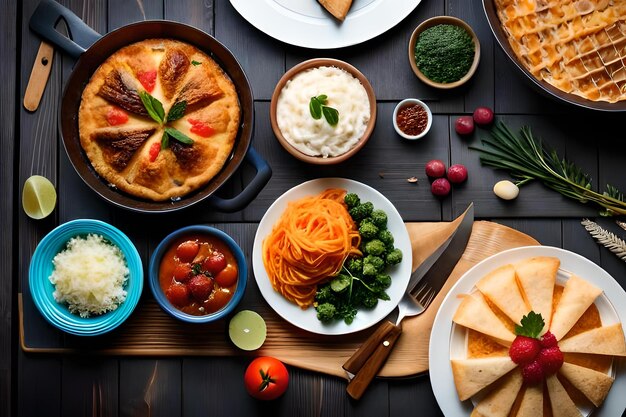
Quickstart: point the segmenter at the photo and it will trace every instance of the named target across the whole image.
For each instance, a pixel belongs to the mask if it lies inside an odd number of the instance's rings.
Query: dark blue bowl
[[[201,225],[195,225],[186,227],[173,232],[163,239],[157,247],[151,257],[149,265],[149,284],[152,292],[156,300],[163,310],[172,316],[180,320],[191,323],[206,323],[214,321],[227,316],[236,306],[240,301],[243,296],[247,282],[247,263],[243,252],[236,242],[228,235],[224,232],[220,230],[209,226]],[[163,255],[174,241],[186,235],[191,235],[194,234],[200,234],[211,235],[216,237],[227,245],[233,254],[237,263],[238,273],[238,278],[236,290],[231,299],[222,309],[210,314],[199,316],[191,315],[183,312],[169,302],[159,284],[159,268]]]

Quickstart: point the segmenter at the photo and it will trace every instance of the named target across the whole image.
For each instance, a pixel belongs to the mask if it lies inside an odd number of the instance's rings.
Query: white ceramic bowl
[[[429,107],[425,103],[418,99],[412,98],[408,98],[399,102],[396,106],[393,112],[392,120],[395,131],[402,137],[409,140],[415,140],[420,139],[426,135],[431,128],[432,124],[432,113]],[[419,105],[425,109],[428,117],[428,121],[426,127],[420,134],[416,135],[409,135],[402,131],[399,127],[397,123],[397,117],[399,110],[407,106],[414,105],[416,104]]]

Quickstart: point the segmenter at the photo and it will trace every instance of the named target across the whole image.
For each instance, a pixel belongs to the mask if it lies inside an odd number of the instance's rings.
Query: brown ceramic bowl
[[[462,85],[468,81],[474,74],[478,66],[480,59],[480,44],[478,39],[472,28],[465,22],[457,18],[449,16],[437,16],[426,20],[416,27],[410,39],[408,47],[408,55],[410,64],[413,71],[420,80],[429,86],[441,89],[451,89]],[[460,79],[454,82],[448,83],[439,83],[431,80],[424,75],[419,69],[416,64],[414,54],[416,42],[419,35],[425,30],[440,24],[448,24],[462,27],[472,37],[475,47],[474,59],[470,68],[466,74]]]
[[[293,156],[302,161],[313,164],[324,165],[336,164],[344,161],[348,159],[358,152],[365,144],[369,138],[375,126],[376,116],[377,111],[375,94],[371,85],[365,76],[357,69],[353,66],[343,61],[329,58],[317,58],[302,62],[288,70],[277,83],[271,99],[270,116],[272,128],[280,144]],[[278,98],[285,84],[297,74],[302,71],[323,66],[330,66],[339,68],[345,70],[359,80],[365,89],[369,100],[370,108],[370,118],[363,135],[357,143],[345,153],[332,157],[313,156],[307,155],[297,149],[288,142],[283,135],[278,125],[276,116],[277,104]]]

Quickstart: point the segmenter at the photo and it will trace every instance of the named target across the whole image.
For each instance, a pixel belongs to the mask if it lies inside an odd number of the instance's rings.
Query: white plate
[[[465,273],[451,289],[445,298],[435,318],[430,339],[429,356],[430,379],[434,394],[444,415],[459,417],[470,415],[473,408],[471,401],[459,402],[450,365],[450,358],[464,355],[464,339],[460,339],[456,328],[453,324],[452,318],[461,301],[459,295],[472,292],[477,281],[489,272],[498,267],[534,256],[550,256],[559,258],[561,270],[575,273],[602,289],[605,293],[595,301],[604,325],[610,325],[620,321],[618,314],[626,312],[626,292],[608,273],[591,261],[575,253],[558,248],[545,246],[530,246],[504,251],[484,260]],[[626,392],[626,364],[623,359],[615,358],[613,365],[616,379],[602,407],[594,411],[593,417],[608,417],[621,416],[626,408],[626,403],[623,399],[623,392]],[[582,413],[590,410],[581,410]],[[623,328],[625,323],[621,320]]]
[[[368,328],[383,319],[395,308],[405,292],[411,272],[412,260],[411,245],[407,230],[402,219],[392,203],[378,191],[366,185],[353,180],[337,178],[323,178],[306,182],[287,191],[272,204],[260,222],[254,241],[252,258],[254,275],[261,293],[270,306],[285,320],[298,327],[314,333],[329,335],[336,335],[352,333]],[[352,324],[348,325],[341,319],[329,324],[323,324],[317,319],[314,307],[303,310],[296,305],[288,301],[272,287],[263,264],[262,255],[262,243],[284,211],[288,202],[320,193],[329,188],[341,188],[358,194],[362,202],[371,201],[376,209],[383,209],[388,214],[388,228],[394,236],[394,245],[404,253],[402,262],[388,270],[393,282],[387,292],[390,298],[387,302],[381,299],[373,310],[360,309]]]
[[[355,0],[345,20],[341,23],[335,19],[315,0],[230,0],[231,4],[247,21],[258,29],[272,37],[288,44],[316,49],[327,49],[338,48],[357,44],[373,38],[390,29],[401,21],[417,7],[421,0]]]

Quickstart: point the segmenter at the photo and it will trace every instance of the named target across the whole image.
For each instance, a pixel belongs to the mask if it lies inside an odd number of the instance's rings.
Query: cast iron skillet
[[[521,72],[527,76],[530,81],[543,92],[552,97],[569,104],[588,109],[610,112],[621,112],[626,111],[626,101],[612,103],[588,100],[579,96],[561,91],[548,83],[534,77],[519,61],[515,53],[512,49],[498,17],[495,5],[495,0],[483,0],[483,7],[490,27],[499,45],[510,59]]]
[[[229,50],[209,34],[187,25],[169,21],[146,21],[127,25],[102,36],[88,26],[68,9],[51,0],[42,0],[30,19],[30,28],[44,38],[53,43],[77,60],[64,90],[59,118],[64,147],[74,168],[86,184],[106,201],[123,208],[139,212],[166,212],[182,209],[205,199],[219,211],[237,211],[248,205],[258,194],[271,177],[271,169],[265,160],[251,147],[254,112],[252,91],[247,78],[238,62]],[[78,114],[82,93],[91,76],[103,61],[122,47],[148,38],[166,38],[182,40],[199,48],[217,61],[233,81],[237,91],[242,111],[241,123],[232,154],[222,169],[205,187],[175,201],[155,202],[134,197],[109,186],[94,170],[80,144],[78,126]],[[244,159],[255,167],[257,174],[240,194],[231,199],[223,199],[214,195],[215,191],[231,177]],[[69,39],[54,28],[60,19],[64,19],[69,29]]]

